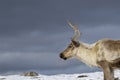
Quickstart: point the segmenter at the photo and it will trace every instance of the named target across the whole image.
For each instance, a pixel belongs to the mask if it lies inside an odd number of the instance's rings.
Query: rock
[[[86,75],[81,75],[79,76],[78,77],[78,78],[89,77]]]
[[[38,73],[34,72],[26,72],[21,75],[23,76],[38,76]]]

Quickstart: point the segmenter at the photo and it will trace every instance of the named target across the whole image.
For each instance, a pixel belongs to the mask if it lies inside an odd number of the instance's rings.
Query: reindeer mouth
[[[67,60],[67,58],[63,58],[61,59]]]

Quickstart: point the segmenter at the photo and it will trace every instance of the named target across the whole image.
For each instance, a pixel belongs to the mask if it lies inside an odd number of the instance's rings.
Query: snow
[[[33,76],[30,77],[26,76],[14,75],[0,76],[0,80],[103,80],[103,73],[101,72],[94,72],[92,73],[88,73],[74,74],[66,74],[52,75],[45,75],[39,74],[39,76],[35,76],[31,77]],[[120,80],[120,70],[116,70],[118,71],[115,71],[115,77],[118,77]]]

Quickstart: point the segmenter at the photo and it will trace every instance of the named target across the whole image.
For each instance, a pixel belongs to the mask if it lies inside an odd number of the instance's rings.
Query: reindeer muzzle
[[[67,59],[62,52],[60,55],[60,59],[61,58],[65,60],[67,60]]]

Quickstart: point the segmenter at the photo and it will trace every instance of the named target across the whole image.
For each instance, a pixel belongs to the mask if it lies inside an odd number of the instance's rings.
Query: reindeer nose
[[[63,58],[64,57],[63,53],[60,53],[60,58]]]
[[[67,59],[66,56],[65,58],[63,53],[61,53],[60,55],[60,59],[61,58],[65,60]]]

